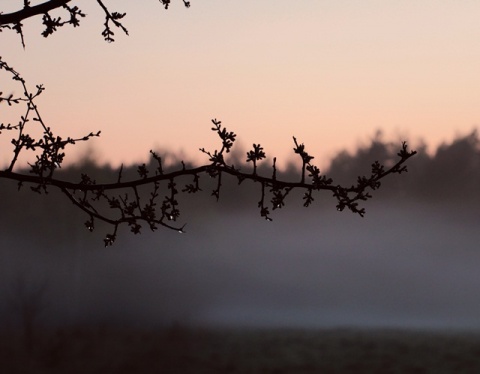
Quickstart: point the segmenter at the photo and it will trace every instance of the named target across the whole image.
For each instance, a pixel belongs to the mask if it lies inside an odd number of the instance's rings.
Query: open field
[[[1,337],[1,373],[438,373],[480,373],[480,334],[386,329],[367,330],[363,329],[282,330],[226,329],[189,329],[176,326],[165,330],[149,331],[105,328],[88,328],[60,329],[55,332],[36,334],[34,347],[29,350],[20,336],[6,333]]]

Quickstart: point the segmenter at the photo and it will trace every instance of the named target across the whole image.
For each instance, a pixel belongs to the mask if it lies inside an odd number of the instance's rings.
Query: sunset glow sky
[[[98,160],[115,164],[147,161],[149,149],[183,152],[186,159],[206,160],[197,148],[214,149],[219,142],[210,130],[212,118],[220,119],[227,128],[236,132],[241,145],[248,147],[253,143],[262,143],[268,155],[287,160],[292,154],[292,135],[296,136],[316,158],[321,166],[338,151],[365,143],[381,128],[388,140],[425,140],[432,151],[439,143],[471,131],[480,124],[480,22],[480,1],[382,1],[191,0],[192,8],[186,9],[181,1],[174,1],[168,12],[156,1],[106,1],[111,10],[128,13],[123,22],[129,31],[130,37],[115,29],[116,43],[106,44],[100,34],[103,29],[103,13],[95,1],[73,1],[88,15],[77,29],[66,27],[45,40],[40,34],[42,28],[39,16],[25,21],[26,50],[22,48],[18,34],[5,31],[0,34],[0,55],[24,75],[31,88],[42,82],[47,89],[38,102],[42,115],[52,129],[62,135],[81,136],[91,131],[102,130],[102,137],[91,142]],[[2,1],[2,11],[7,12],[21,8],[24,1]],[[80,154],[74,151],[69,162]],[[0,108],[3,117],[6,105]]]

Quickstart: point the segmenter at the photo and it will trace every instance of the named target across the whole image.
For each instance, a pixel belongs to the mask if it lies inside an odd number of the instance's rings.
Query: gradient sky
[[[25,21],[26,50],[22,49],[18,35],[4,31],[0,35],[0,55],[22,73],[32,88],[39,82],[48,88],[38,103],[43,117],[53,129],[62,135],[80,136],[91,131],[102,130],[102,137],[91,142],[99,160],[115,164],[145,161],[151,148],[183,151],[187,158],[203,157],[198,151],[199,147],[214,148],[219,143],[210,129],[210,118],[217,118],[236,133],[243,146],[261,142],[269,155],[285,160],[292,154],[292,135],[296,136],[316,158],[321,167],[338,151],[366,142],[381,128],[390,139],[425,140],[431,149],[440,143],[470,131],[480,125],[480,25],[478,21],[480,1],[380,1],[192,0],[191,9],[184,9],[182,1],[175,1],[167,12],[157,1],[106,1],[112,10],[128,12],[123,22],[130,32],[128,37],[116,30],[116,43],[107,44],[102,39],[103,15],[95,1],[74,1],[87,15],[79,29],[65,28],[47,39],[39,36],[42,29],[39,17]],[[2,11],[7,12],[22,7],[23,0],[2,1]],[[73,152],[71,162],[80,154]]]

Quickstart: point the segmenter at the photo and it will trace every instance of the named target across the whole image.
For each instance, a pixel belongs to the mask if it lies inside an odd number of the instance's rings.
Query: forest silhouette
[[[466,210],[470,209],[474,210],[480,199],[480,175],[478,171],[480,163],[479,133],[475,130],[466,135],[458,137],[449,143],[443,143],[433,153],[428,152],[425,144],[418,148],[415,161],[401,178],[391,178],[381,182],[389,188],[383,188],[374,196],[373,201],[384,202],[401,198],[426,203],[459,205]],[[28,186],[19,187],[16,181],[5,181],[1,186],[4,199],[0,202],[3,211],[13,213],[1,216],[3,228],[7,228],[10,233],[15,231],[24,232],[23,225],[41,223],[47,226],[51,224],[57,236],[62,236],[61,230],[54,229],[55,224],[68,222],[82,231],[85,214],[80,211],[73,213],[73,206],[63,196],[53,189],[44,197],[30,192]],[[225,190],[217,204],[211,194],[216,187],[216,180],[203,178],[200,185],[202,190],[198,195],[183,194],[179,197],[180,205],[189,207],[185,211],[187,217],[200,215],[207,211],[222,214],[234,209],[255,209],[258,198],[258,184],[247,181],[240,185],[236,178],[226,176],[223,181]],[[388,165],[395,161],[398,147],[396,143],[383,141],[381,133],[377,133],[368,145],[361,146],[353,152],[342,151],[333,157],[328,168],[322,173],[344,185],[355,184],[356,175],[369,172],[372,160]],[[110,183],[118,178],[118,170],[107,165],[99,166],[89,155],[58,171],[58,179],[76,182],[81,174],[87,174],[98,183]],[[297,160],[292,159],[283,170],[278,170],[278,176],[287,181],[295,181],[299,179]],[[163,159],[171,160],[165,168],[165,172],[177,170],[182,167],[181,160],[175,158],[175,154],[165,153]],[[138,178],[138,165],[125,166],[122,172],[125,180]],[[328,192],[324,192],[325,199],[318,198],[322,203],[322,209],[334,210],[335,201],[329,202]],[[242,164],[241,156],[244,152],[239,151],[232,154],[227,161],[237,165]],[[258,166],[258,175],[270,174],[270,162],[266,161]],[[287,202],[287,209],[295,208],[302,205],[301,195]],[[178,185],[191,183],[190,177],[186,175]],[[145,167],[152,170],[156,167],[154,159]],[[183,222],[193,226],[196,220],[186,218]],[[195,167],[194,162],[184,161],[186,167]],[[42,231],[41,225],[36,229],[40,235]],[[96,154],[93,149],[89,154]]]

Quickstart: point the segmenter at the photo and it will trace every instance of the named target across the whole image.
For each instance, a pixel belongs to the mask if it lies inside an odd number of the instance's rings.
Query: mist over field
[[[313,207],[303,208],[301,194],[291,194],[284,209],[273,211],[271,223],[261,219],[257,206],[260,195],[259,185],[226,181],[218,204],[209,194],[214,185],[206,177],[200,180],[203,191],[200,195],[182,195],[180,223],[187,222],[185,235],[159,228],[154,234],[146,230],[135,236],[124,227],[113,247],[104,248],[102,239],[111,229],[100,224],[92,234],[83,226],[88,217],[52,189],[47,197],[35,194],[25,185],[19,193],[15,183],[1,182],[0,282],[2,327],[19,325],[18,311],[23,302],[35,305],[37,313],[36,323],[46,325],[108,324],[134,326],[162,326],[174,323],[198,325],[288,327],[336,327],[340,326],[480,329],[480,239],[480,157],[476,132],[441,147],[430,157],[422,147],[408,165],[409,173],[388,177],[372,199],[364,204],[368,213],[362,218],[347,211],[337,213],[334,199],[327,193],[317,193]],[[342,183],[354,183],[357,175],[367,174],[372,161],[388,161],[398,150],[376,137],[368,147],[361,148],[354,154],[342,153],[335,158],[327,174]],[[85,165],[85,169],[100,182],[116,179],[111,169]],[[62,177],[79,180],[80,170],[71,167]]]

